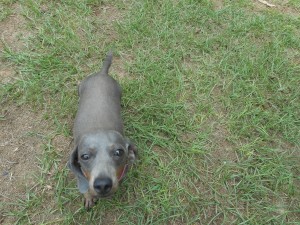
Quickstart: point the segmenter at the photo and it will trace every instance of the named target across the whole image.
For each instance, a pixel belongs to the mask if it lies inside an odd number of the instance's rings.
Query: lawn
[[[1,84],[1,103],[5,109],[1,115],[1,123],[8,127],[7,112],[14,107],[15,113],[30,112],[32,116],[28,121],[42,121],[44,131],[33,130],[25,135],[38,138],[39,147],[28,152],[35,167],[27,176],[31,175],[31,185],[23,182],[18,194],[2,197],[0,223],[11,224],[224,224],[299,224],[300,218],[300,54],[300,2],[296,0],[284,1],[269,1],[277,6],[270,8],[256,0],[224,1],[194,0],[170,1],[75,0],[59,1],[31,0],[6,0],[1,3],[0,28],[17,16],[22,18],[23,35],[18,36],[18,43],[2,40],[1,62],[8,68],[13,68],[14,78]],[[93,209],[87,212],[83,206],[83,199],[76,187],[76,181],[66,165],[72,146],[69,142],[78,101],[77,84],[89,74],[100,70],[103,58],[111,48],[115,54],[110,74],[117,79],[123,88],[122,108],[126,134],[139,148],[139,160],[128,174],[122,186],[113,198],[101,200]],[[0,156],[6,158],[2,149]]]

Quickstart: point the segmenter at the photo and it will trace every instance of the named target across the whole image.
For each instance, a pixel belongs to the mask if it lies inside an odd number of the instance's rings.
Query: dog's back
[[[78,142],[82,135],[93,132],[97,130],[114,130],[118,132],[123,135],[123,123],[121,117],[121,89],[118,83],[113,78],[108,75],[108,73],[112,60],[112,55],[113,54],[109,53],[103,63],[103,66],[101,71],[95,74],[89,76],[84,80],[82,82],[79,87],[79,92],[80,98],[78,111],[75,120],[73,131],[76,144]]]

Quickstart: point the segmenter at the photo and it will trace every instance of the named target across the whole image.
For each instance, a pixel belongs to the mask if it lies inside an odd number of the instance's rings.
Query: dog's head
[[[87,191],[96,198],[99,197],[106,197],[112,195],[117,190],[119,183],[125,175],[128,165],[128,164],[132,164],[135,159],[137,151],[136,146],[133,144],[119,133],[115,131],[98,131],[96,132],[90,133],[83,136],[73,151],[69,163],[69,167],[77,177],[79,191],[82,193],[86,193]]]

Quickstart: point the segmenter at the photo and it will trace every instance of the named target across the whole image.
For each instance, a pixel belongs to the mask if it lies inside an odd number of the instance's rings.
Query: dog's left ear
[[[130,164],[133,164],[137,157],[137,151],[138,153],[136,145],[132,143],[129,139],[126,138],[126,147],[128,150],[128,160]]]
[[[88,191],[89,185],[88,181],[84,175],[83,174],[81,170],[80,165],[78,161],[78,147],[76,146],[71,155],[70,159],[68,163],[68,166],[72,172],[76,175],[77,179],[77,184],[78,188],[81,193],[85,193]]]

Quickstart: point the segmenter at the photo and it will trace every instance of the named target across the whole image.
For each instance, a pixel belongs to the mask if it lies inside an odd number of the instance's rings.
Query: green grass
[[[9,104],[29,104],[37,108],[47,108],[45,117],[55,128],[55,134],[71,135],[71,122],[75,115],[77,104],[77,83],[91,72],[97,71],[106,52],[113,47],[116,56],[129,55],[132,60],[125,62],[128,77],[118,78],[123,88],[123,112],[127,134],[139,147],[139,161],[112,200],[103,200],[90,212],[84,211],[81,197],[76,189],[75,181],[64,164],[67,155],[57,151],[51,143],[53,133],[44,138],[44,154],[40,161],[40,170],[37,176],[38,191],[28,190],[28,199],[15,203],[15,210],[5,215],[13,217],[18,224],[36,223],[41,224],[85,224],[89,223],[130,224],[298,224],[300,219],[299,155],[300,137],[299,114],[300,98],[299,55],[300,51],[299,18],[269,10],[256,12],[249,2],[232,3],[226,0],[222,9],[215,10],[211,1],[135,1],[131,3],[120,1],[71,1],[56,2],[27,0],[20,2],[30,30],[35,34],[26,44],[27,48],[16,53],[7,45],[2,57],[17,68],[20,79],[14,83],[3,85],[2,98]],[[94,11],[114,6],[123,18],[112,22],[96,16]],[[54,188],[52,195],[42,189],[48,184]],[[46,175],[51,169],[56,173],[49,179]],[[290,1],[293,6],[297,7],[296,1]]]

